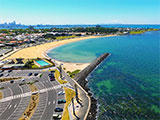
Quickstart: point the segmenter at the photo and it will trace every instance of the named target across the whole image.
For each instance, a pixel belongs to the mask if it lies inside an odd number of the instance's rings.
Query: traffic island
[[[54,74],[56,79],[60,84],[64,84],[68,82],[65,80],[61,80],[60,76],[60,72],[56,69]]]
[[[21,117],[20,116],[19,120],[30,120],[34,113],[38,105],[39,101],[40,94],[39,96],[38,91],[36,94],[37,89],[38,90],[34,84],[30,84],[29,86],[32,92],[33,92],[35,93],[31,95],[31,97],[30,102],[28,106]]]
[[[3,94],[0,90],[0,99],[4,98],[3,97]]]
[[[69,88],[65,87],[64,88],[66,101],[63,114],[62,116],[62,120],[70,120],[69,112],[68,108],[70,104],[71,103],[73,98],[75,98],[75,91]]]
[[[7,78],[0,78],[0,82],[5,82],[13,80],[18,80],[23,78],[21,77],[15,77],[9,78],[5,77]]]

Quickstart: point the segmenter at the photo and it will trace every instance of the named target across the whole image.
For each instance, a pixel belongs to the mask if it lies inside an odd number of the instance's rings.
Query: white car
[[[54,119],[61,119],[62,117],[62,115],[57,114],[53,114],[52,117]]]
[[[25,79],[23,78],[20,80],[23,82],[25,82]]]
[[[64,95],[66,93],[64,91],[60,91],[59,90],[58,95]]]

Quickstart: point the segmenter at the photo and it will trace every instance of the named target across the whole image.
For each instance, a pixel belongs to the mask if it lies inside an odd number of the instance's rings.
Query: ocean
[[[105,53],[111,53],[111,56],[103,61],[88,77],[88,86],[91,90],[94,95],[98,100],[99,107],[98,114],[98,120],[105,120],[109,118],[120,120],[118,119],[142,119],[155,120],[160,119],[160,64],[160,31],[155,31],[153,32],[147,32],[143,34],[137,35],[129,35],[110,37],[90,39],[76,42],[68,44],[61,46],[49,51],[48,56],[64,61],[77,62],[85,63],[86,62],[91,62],[102,54]]]
[[[76,24],[78,25],[28,25],[28,26],[26,25],[20,25],[22,26],[17,25],[9,26],[11,25],[3,26],[5,25],[0,25],[0,29],[24,29],[29,28],[29,26],[34,26],[35,29],[43,29],[58,28],[66,28],[81,27],[96,27],[96,25],[80,25]],[[155,28],[160,29],[160,25],[152,24],[148,25],[150,24],[147,25],[145,24],[98,24],[102,27],[111,28]]]

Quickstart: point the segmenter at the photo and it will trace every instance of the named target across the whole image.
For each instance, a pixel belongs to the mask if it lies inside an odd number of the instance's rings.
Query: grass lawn
[[[56,68],[55,73],[55,77],[57,81],[61,84],[64,84],[68,82],[65,80],[61,80],[60,77],[60,73]]]
[[[67,39],[77,37],[74,35],[70,36],[62,36],[56,37],[56,40]]]
[[[3,95],[1,91],[0,92],[0,99],[4,98],[3,97]]]
[[[8,81],[13,80],[21,79],[21,77],[14,77],[16,78],[12,77],[14,78],[0,78],[0,82],[4,82]]]

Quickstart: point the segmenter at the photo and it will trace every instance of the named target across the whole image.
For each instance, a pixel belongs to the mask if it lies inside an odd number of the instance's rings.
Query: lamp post
[[[75,84],[75,88],[76,100],[78,104],[80,104],[81,107],[83,107],[83,105],[84,104],[80,103],[83,101],[79,99],[78,94],[77,84]],[[81,102],[80,102],[80,101],[81,101]]]
[[[72,97],[72,104],[73,110],[73,114],[76,118],[77,120],[81,119],[76,115],[75,110],[74,103],[74,99]]]

